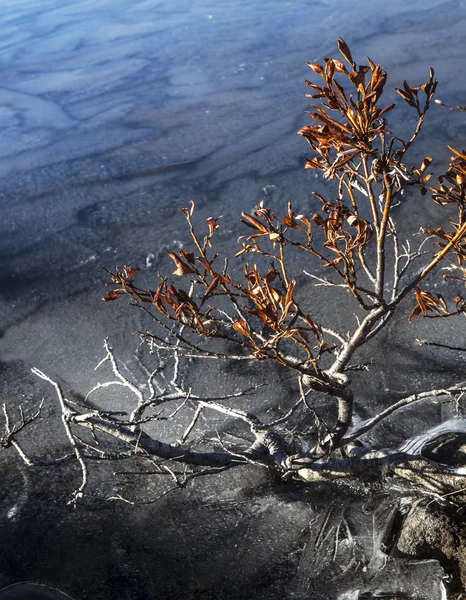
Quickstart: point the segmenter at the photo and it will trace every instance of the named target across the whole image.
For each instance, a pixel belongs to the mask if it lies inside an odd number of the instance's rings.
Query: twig
[[[81,484],[73,493],[72,497],[69,502],[69,504],[76,504],[77,501],[83,497],[85,489],[87,485],[88,479],[87,467],[83,458],[79,447],[71,430],[70,423],[70,418],[73,413],[68,407],[59,384],[51,379],[41,371],[35,367],[30,370],[37,376],[51,384],[55,388],[61,409],[62,415],[62,421],[65,431],[77,460],[81,468],[82,479]]]

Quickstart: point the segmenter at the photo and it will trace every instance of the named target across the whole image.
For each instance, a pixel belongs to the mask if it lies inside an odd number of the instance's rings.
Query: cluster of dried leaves
[[[252,252],[267,258],[272,265],[262,274],[257,265],[243,264],[243,281],[234,281],[228,270],[228,264],[219,265],[219,255],[213,252],[213,237],[218,225],[218,219],[208,219],[209,233],[201,240],[196,233],[192,221],[194,206],[192,202],[190,209],[181,209],[188,222],[196,251],[180,250],[179,254],[168,253],[175,265],[174,275],[189,278],[189,287],[184,288],[163,277],[155,290],[137,288],[133,279],[138,270],[126,268],[113,274],[109,284],[119,286],[107,295],[106,300],[114,300],[122,294],[130,294],[140,306],[150,305],[156,308],[158,315],[153,317],[164,329],[177,338],[177,349],[195,350],[179,330],[170,329],[168,323],[179,325],[201,337],[220,339],[237,345],[259,360],[268,358],[298,369],[300,364],[311,363],[316,368],[321,355],[334,349],[323,341],[323,330],[301,307],[294,295],[296,280],[289,279],[285,259],[285,247],[294,245],[314,253],[311,236],[311,223],[306,217],[294,214],[290,205],[287,215],[281,220],[261,203],[251,216],[243,212],[243,222],[255,231],[245,237],[239,255]],[[303,357],[299,363],[282,350],[284,340],[293,341],[302,351]],[[302,232],[302,241],[293,241],[289,235],[292,229]],[[149,338],[162,344],[167,341],[152,333]],[[322,221],[322,227],[333,228],[331,224],[326,226],[324,221],[333,222],[334,216]]]

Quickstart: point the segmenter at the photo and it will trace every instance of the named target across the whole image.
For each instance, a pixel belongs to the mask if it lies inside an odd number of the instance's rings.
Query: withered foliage
[[[243,248],[236,256],[253,251],[268,259],[271,264],[262,274],[257,266],[245,263],[243,269],[243,281],[233,281],[226,264],[221,265],[218,254],[213,251],[213,237],[219,226],[218,219],[208,218],[208,234],[201,239],[196,232],[192,221],[194,202],[190,208],[181,210],[188,222],[195,250],[168,253],[175,266],[173,274],[189,280],[185,288],[166,278],[162,279],[155,290],[138,288],[133,280],[137,270],[126,267],[111,275],[110,285],[117,285],[104,300],[114,300],[122,294],[130,294],[138,304],[148,310],[147,305],[156,309],[157,314],[150,313],[163,329],[176,337],[177,349],[191,352],[197,349],[176,326],[181,325],[183,329],[196,334],[202,338],[219,339],[236,345],[258,360],[269,358],[292,368],[307,369],[311,363],[317,371],[321,355],[334,349],[325,342],[321,327],[302,309],[294,297],[295,281],[289,279],[283,250],[289,245],[297,245],[313,252],[311,241],[311,223],[301,215],[295,216],[290,206],[287,215],[280,221],[271,210],[260,205],[251,216],[243,212],[243,222],[255,231],[242,241]],[[302,351],[302,361],[287,355],[282,349],[285,339],[295,343]],[[294,228],[304,233],[302,241],[291,241],[289,233]],[[165,345],[166,340],[155,334],[146,334],[145,338]],[[268,248],[261,247],[262,240],[268,243]],[[206,356],[212,353],[207,349],[203,349]]]
[[[449,269],[458,271],[444,278],[464,280],[466,252],[465,190],[466,186],[466,153],[450,148],[454,155],[445,174],[439,177],[437,187],[429,185],[432,157],[425,157],[419,165],[409,165],[406,154],[419,135],[439,84],[431,68],[427,82],[414,87],[406,81],[395,92],[415,112],[416,122],[408,138],[392,133],[387,119],[396,104],[384,102],[387,73],[368,57],[368,65],[357,65],[345,40],[337,42],[342,59],[326,58],[324,64],[308,63],[318,82],[306,80],[312,105],[309,115],[314,122],[297,132],[307,140],[312,153],[305,163],[305,168],[320,171],[324,178],[337,181],[337,195],[329,200],[316,193],[322,208],[313,215],[297,214],[289,203],[286,213],[278,216],[262,202],[251,214],[242,213],[242,222],[251,230],[240,238],[241,249],[235,256],[243,261],[254,254],[254,261],[244,262],[241,278],[216,251],[215,236],[220,219],[209,217],[205,235],[200,235],[194,221],[194,203],[182,210],[192,238],[192,247],[168,253],[174,265],[173,277],[162,277],[152,290],[135,285],[137,270],[126,267],[111,274],[111,290],[104,300],[114,300],[126,294],[153,318],[159,330],[143,334],[144,340],[158,348],[170,348],[188,356],[269,359],[300,372],[307,387],[335,396],[339,404],[338,421],[320,445],[321,455],[337,447],[351,423],[352,395],[346,373],[357,349],[370,340],[387,324],[401,301],[410,294],[416,300],[409,321],[416,317],[443,317],[466,312],[466,303],[460,295],[454,298],[451,310],[443,297],[426,289],[427,279],[445,257],[455,258]],[[293,249],[314,260],[323,268],[320,284],[347,288],[363,312],[359,325],[351,333],[340,333],[317,322],[313,316],[311,298],[298,294],[286,259]],[[425,239],[416,250],[400,242],[393,211],[408,187],[414,187],[440,205],[457,207],[448,228],[428,228]],[[212,339],[224,342],[220,349],[211,345]],[[412,269],[414,261],[425,262],[420,268]]]

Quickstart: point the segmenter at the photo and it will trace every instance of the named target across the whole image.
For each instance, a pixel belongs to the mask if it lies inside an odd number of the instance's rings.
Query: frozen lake
[[[125,1],[41,2],[14,0],[2,2],[0,50],[0,209],[0,309],[2,313],[0,359],[8,371],[24,360],[27,367],[38,350],[54,362],[66,339],[71,352],[77,352],[90,337],[112,332],[115,312],[99,304],[104,276],[100,267],[124,263],[158,266],[160,252],[182,242],[176,210],[194,198],[202,214],[232,216],[223,240],[229,245],[236,237],[239,210],[252,208],[269,189],[275,207],[290,199],[301,209],[310,208],[311,192],[322,184],[301,169],[307,145],[295,133],[306,121],[303,79],[309,75],[306,63],[335,53],[338,35],[345,38],[361,61],[367,54],[387,67],[393,87],[406,78],[421,81],[432,64],[441,82],[439,95],[454,105],[465,103],[466,79],[462,76],[466,30],[466,7],[456,0],[403,2],[361,1],[271,1],[265,9],[261,2],[209,2]],[[462,145],[466,130],[464,121],[441,110],[432,111],[429,132],[444,146],[446,142]],[[79,331],[73,328],[79,312]]]
[[[89,373],[102,357],[102,341],[109,334],[119,352],[131,354],[138,341],[131,332],[145,326],[141,315],[131,313],[123,302],[105,306],[99,299],[105,294],[103,267],[126,264],[141,267],[147,275],[168,268],[164,252],[179,247],[187,237],[177,209],[195,200],[200,217],[224,215],[224,230],[220,238],[228,251],[240,233],[239,212],[253,208],[265,196],[277,211],[290,200],[299,211],[313,210],[312,190],[324,192],[327,184],[303,169],[307,146],[295,132],[307,122],[304,78],[311,76],[305,61],[316,62],[337,54],[337,38],[347,40],[358,63],[368,56],[388,69],[388,87],[424,82],[432,65],[440,82],[438,96],[451,105],[466,104],[466,3],[459,0],[356,0],[193,1],[119,0],[2,0],[0,8],[0,366],[2,377],[0,388],[6,400],[33,399],[44,393],[29,371],[35,365],[81,392],[89,390]],[[444,161],[448,156],[447,143],[460,148],[466,146],[466,118],[435,107],[413,160],[433,152]],[[28,570],[5,560],[0,566],[0,586],[41,575],[40,566]],[[410,219],[426,225],[439,214],[433,204],[409,206]],[[80,586],[62,587],[67,581],[47,574],[47,582],[81,598]],[[400,126],[413,124],[413,116],[404,106],[393,124]],[[103,582],[95,598],[105,598]],[[434,151],[428,146],[428,139],[435,140]],[[82,539],[76,547],[86,547]]]

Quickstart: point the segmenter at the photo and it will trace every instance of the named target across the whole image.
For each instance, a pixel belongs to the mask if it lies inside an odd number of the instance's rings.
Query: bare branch
[[[447,395],[449,396],[466,392],[466,387],[458,386],[454,386],[444,389],[435,389],[416,393],[400,400],[377,415],[367,420],[364,424],[360,425],[353,431],[351,431],[349,435],[344,437],[341,441],[342,444],[349,443],[366,433],[379,423],[395,412],[414,403],[424,399],[435,398]]]

